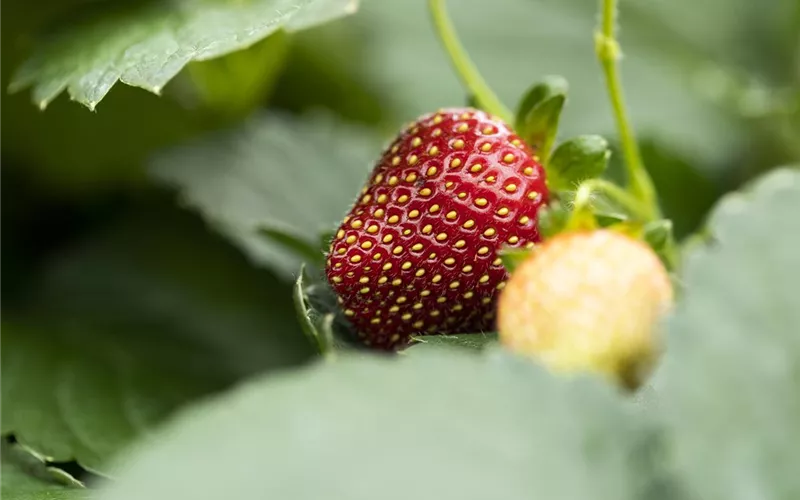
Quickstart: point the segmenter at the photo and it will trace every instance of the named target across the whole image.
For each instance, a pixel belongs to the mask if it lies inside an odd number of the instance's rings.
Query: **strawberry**
[[[605,374],[633,387],[649,367],[656,353],[658,320],[672,302],[672,286],[667,272],[656,254],[646,244],[610,229],[560,234],[544,243],[516,268],[499,300],[498,309],[499,340],[512,350],[538,358],[556,371],[590,370]]]
[[[528,146],[502,121],[481,111],[468,108],[443,110],[423,116],[403,130],[379,158],[368,181],[331,243],[326,268],[327,277],[347,315],[366,345],[390,350],[406,344],[413,333],[453,333],[484,330],[492,325],[495,298],[508,276],[496,252],[501,246],[522,247],[538,242],[537,213],[548,197],[543,168]]]

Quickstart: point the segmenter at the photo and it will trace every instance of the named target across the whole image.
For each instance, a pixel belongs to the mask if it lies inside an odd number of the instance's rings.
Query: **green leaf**
[[[476,350],[482,350],[497,343],[498,339],[497,333],[493,332],[486,332],[482,333],[443,335],[429,335],[413,337],[411,347],[417,347],[410,352],[415,354],[420,351],[422,347],[454,347],[471,349]]]
[[[279,498],[416,499],[557,499],[635,500],[652,473],[637,459],[643,426],[615,390],[596,378],[556,379],[531,362],[496,352],[484,357],[464,349],[433,349],[397,359],[382,356],[342,357],[338,362],[320,364],[279,377],[256,380],[226,395],[190,409],[168,425],[148,446],[144,446],[121,464],[122,477],[99,494],[102,500],[216,499],[231,495],[250,498]],[[398,471],[407,471],[410,480],[397,481]],[[198,481],[197,477],[217,477],[225,481]],[[197,450],[214,450],[213,458]],[[273,479],[264,481],[264,471]]]
[[[55,470],[48,470],[41,462],[37,462],[33,457],[27,456],[14,445],[2,445],[2,462],[0,476],[0,497],[5,499],[22,500],[82,500],[90,498],[89,492],[77,484],[66,484],[57,480],[59,472]]]
[[[180,2],[147,2],[121,7],[117,4],[81,23],[74,23],[49,37],[17,72],[10,86],[13,91],[32,86],[33,101],[42,109],[65,89],[72,98],[93,110],[117,81],[158,93],[188,62],[212,59],[239,50],[245,49],[280,29],[291,31],[307,28],[353,12],[357,4],[352,0],[256,0],[241,2],[230,2],[218,0],[187,0]]]
[[[579,183],[585,180],[600,177],[606,169],[611,153],[607,142],[604,138],[594,135],[586,135],[577,137],[564,142],[558,146],[554,152],[550,161],[547,165],[547,181],[551,189],[562,190],[574,190]]]
[[[268,265],[289,278],[299,266],[301,259],[292,251],[265,240],[258,232],[264,227],[294,235],[306,241],[309,246],[315,245],[320,232],[335,227],[345,215],[369,174],[370,163],[379,150],[379,143],[368,131],[341,123],[322,115],[299,119],[276,115],[267,115],[253,119],[240,128],[221,135],[203,139],[165,154],[155,161],[151,172],[158,181],[178,187],[185,202],[202,213],[221,232],[246,251],[253,260],[260,264]]]
[[[47,265],[41,276],[30,279],[34,293],[24,308],[35,314],[17,313],[2,326],[2,434],[13,434],[18,440],[52,462],[75,460],[89,470],[107,472],[108,460],[188,401],[224,388],[246,376],[301,363],[313,355],[293,316],[289,285],[276,280],[274,276],[252,268],[239,253],[205,231],[198,221],[184,214],[161,212],[158,217],[135,219],[62,251],[57,260]]]
[[[543,161],[548,162],[550,151],[556,136],[562,109],[564,105],[568,88],[567,81],[561,76],[550,76],[527,91],[518,107],[516,118],[516,130],[527,144],[533,148]]]
[[[538,223],[539,231],[543,238],[547,239],[564,230],[570,217],[571,213],[567,205],[556,200],[552,200],[546,207],[542,207],[538,213]]]
[[[306,241],[292,234],[276,229],[267,227],[259,229],[259,233],[272,242],[282,247],[303,259],[305,263],[321,268],[323,263],[323,252]]]
[[[503,248],[499,253],[504,265],[509,272],[514,272],[515,269],[526,260],[532,256],[535,250],[514,248]]]
[[[779,170],[762,177],[743,193],[728,197],[715,209],[708,226],[716,242],[696,248],[685,264],[683,278],[685,294],[669,322],[669,349],[653,386],[661,401],[652,409],[670,426],[675,469],[685,477],[695,498],[724,498],[735,500],[750,498],[797,498],[800,494],[800,481],[796,473],[800,466],[797,444],[800,440],[800,392],[797,385],[800,378],[800,294],[796,291],[800,275],[800,218],[800,171]]]

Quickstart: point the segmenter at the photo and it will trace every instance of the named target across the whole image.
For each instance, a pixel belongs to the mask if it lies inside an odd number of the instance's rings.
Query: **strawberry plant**
[[[329,0],[54,1],[3,4],[3,209],[5,314],[2,324],[2,498],[17,499],[319,498],[788,499],[799,498],[800,302],[797,298],[800,195],[800,7],[791,2],[729,0],[643,5],[615,0],[454,2],[452,20],[443,0],[396,2]]]

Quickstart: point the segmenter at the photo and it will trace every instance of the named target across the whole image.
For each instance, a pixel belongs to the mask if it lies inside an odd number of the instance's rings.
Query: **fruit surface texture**
[[[560,234],[539,246],[535,252],[516,269],[497,304],[500,341],[514,351],[535,357],[556,371],[592,371],[604,373],[627,384],[634,384],[647,370],[657,352],[659,320],[672,303],[673,293],[668,273],[654,252],[642,242],[609,230]]]
[[[493,326],[495,299],[508,275],[497,253],[502,246],[523,247],[538,243],[537,213],[548,197],[543,168],[531,149],[502,121],[474,108],[445,109],[424,116],[404,129],[382,154],[356,202],[333,238],[326,264],[326,275],[346,315],[367,345],[390,350],[406,344],[412,334],[476,332]]]

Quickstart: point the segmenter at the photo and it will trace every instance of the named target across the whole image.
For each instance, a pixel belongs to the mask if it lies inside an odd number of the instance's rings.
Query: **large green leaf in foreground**
[[[357,0],[168,0],[136,3],[131,7],[118,8],[98,15],[80,24],[65,24],[63,30],[55,34],[20,68],[11,84],[12,90],[33,86],[33,101],[43,108],[66,88],[71,98],[93,109],[117,81],[158,93],[187,63],[215,58],[250,46],[279,29],[292,31],[313,26],[355,11]]]
[[[442,349],[397,359],[341,356],[340,360],[275,378],[257,380],[225,396],[190,409],[120,467],[121,479],[99,497],[107,500],[257,498],[306,499],[324,498],[369,499],[528,499],[532,498],[617,500],[636,499],[650,474],[646,466],[631,461],[638,451],[642,429],[616,393],[597,379],[557,380],[530,362],[499,353],[481,358],[467,350]],[[204,477],[219,478],[213,481],[197,480]]]
[[[367,177],[372,157],[377,156],[379,143],[368,131],[336,121],[328,116],[316,115],[301,119],[280,115],[263,115],[226,134],[200,140],[163,155],[155,161],[151,171],[157,180],[177,187],[186,203],[197,209],[224,234],[241,247],[257,262],[270,265],[287,275],[296,272],[300,262],[298,255],[260,233],[262,228],[285,232],[317,248],[320,232],[332,229],[344,215]]]
[[[78,485],[71,485],[56,481],[54,476],[31,456],[25,456],[24,452],[14,453],[19,450],[12,450],[10,446],[2,445],[2,463],[0,473],[0,497],[6,500],[84,500],[89,498],[89,492]]]
[[[311,352],[292,315],[289,285],[249,266],[241,254],[207,233],[197,221],[185,215],[161,214],[158,219],[146,217],[132,221],[66,252],[35,282],[30,307],[36,314],[4,317],[2,340],[2,434],[10,434],[42,456],[58,462],[75,459],[86,468],[107,473],[108,460],[184,403],[227,386],[244,376],[305,361]]]
[[[760,179],[745,192],[727,196],[710,218],[709,229],[717,243],[694,251],[687,261],[685,273],[686,294],[671,323],[670,347],[654,388],[662,400],[659,413],[674,430],[671,436],[678,469],[688,479],[696,498],[742,500],[755,498],[800,499],[800,450],[800,292],[800,217],[800,170],[778,170]]]

